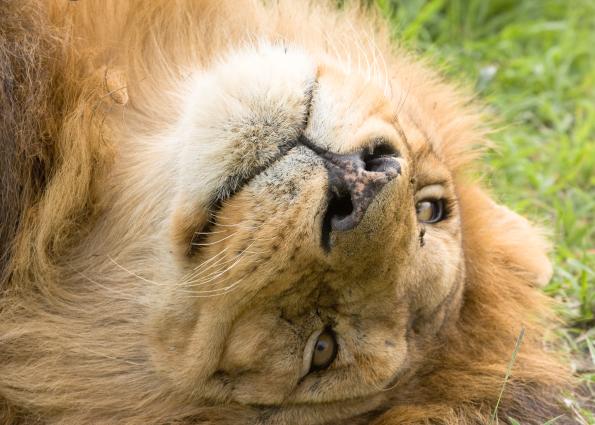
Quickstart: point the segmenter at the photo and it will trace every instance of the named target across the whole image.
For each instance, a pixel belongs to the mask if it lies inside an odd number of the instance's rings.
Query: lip
[[[212,229],[217,223],[215,217],[222,207],[224,202],[232,198],[244,188],[255,178],[264,172],[286,156],[292,149],[298,146],[297,140],[279,147],[279,153],[271,158],[265,164],[253,168],[249,174],[241,175],[232,175],[226,179],[221,188],[217,190],[214,197],[208,204],[208,219],[203,227],[195,232],[190,244],[190,255],[194,254],[199,246],[203,246]]]
[[[285,141],[278,145],[278,154],[270,158],[266,163],[254,168],[247,174],[237,174],[229,176],[217,191],[211,202],[211,209],[217,210],[225,200],[229,199],[239,192],[256,177],[268,169],[288,154],[295,147],[302,145],[312,149],[312,145],[303,143],[304,133],[308,124],[313,102],[314,93],[319,82],[314,77],[304,92],[304,104],[306,109],[303,122],[301,124],[298,137],[292,140]]]
[[[252,169],[249,174],[239,175],[232,175],[225,180],[220,189],[216,191],[215,195],[212,200],[208,203],[208,219],[203,227],[196,231],[190,245],[190,255],[194,254],[199,246],[203,246],[210,233],[212,228],[217,224],[215,217],[222,207],[224,202],[232,198],[250,184],[250,182],[284,158],[295,148],[302,145],[300,142],[301,136],[279,147],[278,154],[271,158],[266,163]],[[308,146],[304,145],[307,149]]]
[[[278,146],[278,153],[263,164],[252,169],[248,173],[232,175],[226,178],[225,182],[221,186],[221,188],[217,191],[213,201],[211,202],[213,210],[214,209],[225,201],[231,198],[239,192],[251,182],[255,178],[271,167],[286,156],[290,151],[298,145],[298,140],[292,140]]]

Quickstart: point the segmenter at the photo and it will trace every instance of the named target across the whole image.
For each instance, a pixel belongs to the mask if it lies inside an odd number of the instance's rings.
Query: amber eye
[[[331,330],[328,329],[322,332],[315,343],[311,363],[310,372],[327,368],[334,360],[337,354],[338,348],[335,336]]]
[[[425,200],[421,201],[416,204],[416,210],[417,216],[419,221],[425,223],[435,223],[441,221],[445,217],[444,210],[444,201],[440,199],[438,200]]]

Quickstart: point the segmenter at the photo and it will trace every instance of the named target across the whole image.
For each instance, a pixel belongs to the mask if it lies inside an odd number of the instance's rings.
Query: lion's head
[[[550,272],[545,243],[528,222],[490,199],[468,173],[475,148],[485,143],[479,118],[465,98],[403,52],[389,50],[382,32],[357,10],[281,2],[268,5],[200,2],[98,3],[86,2],[31,7],[52,25],[56,59],[31,60],[47,73],[56,100],[39,113],[51,140],[45,160],[49,170],[37,195],[23,200],[0,312],[0,393],[5,399],[5,418],[41,418],[50,423],[162,423],[176,420],[200,423],[369,423],[419,423],[432,419],[454,424],[489,417],[517,334],[523,325],[528,331],[517,381],[505,397],[502,410],[538,421],[556,410],[552,402],[562,384],[555,365],[541,350],[543,302],[533,287],[547,281]],[[27,9],[11,19],[31,17]],[[531,415],[523,406],[532,399]]]
[[[220,399],[260,405],[327,403],[372,396],[393,383],[404,373],[425,341],[433,339],[459,309],[464,268],[459,215],[454,184],[447,165],[442,162],[411,119],[399,117],[388,97],[368,79],[348,74],[329,57],[309,55],[295,48],[263,46],[227,56],[210,69],[193,75],[180,88],[186,98],[180,122],[151,144],[156,151],[150,163],[143,160],[141,191],[149,169],[158,172],[150,180],[171,183],[157,201],[161,251],[156,256],[169,265],[147,275],[153,282],[149,302],[153,305],[154,359],[171,372],[179,386],[185,380],[189,389],[197,386],[197,378]],[[156,248],[152,234],[146,242]],[[130,155],[139,154],[136,142]],[[147,276],[137,267],[133,273]]]

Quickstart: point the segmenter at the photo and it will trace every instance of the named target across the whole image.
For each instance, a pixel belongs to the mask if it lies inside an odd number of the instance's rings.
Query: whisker
[[[151,280],[139,275],[138,274],[133,272],[121,265],[116,261],[109,255],[108,254],[108,259],[115,265],[126,272],[135,277],[147,283],[149,283],[158,286],[168,286],[170,285],[165,285]]]
[[[216,254],[205,260],[193,268],[193,272],[197,270],[211,262],[216,258],[223,255],[229,248],[228,246]],[[220,258],[217,262],[221,260]]]
[[[179,283],[176,284],[176,286],[183,286],[188,279],[192,279],[195,275],[205,272],[215,266],[226,257],[222,255],[230,248],[225,246],[225,248],[201,263],[195,267],[189,272],[181,278]],[[208,265],[209,266],[201,270],[201,267],[204,267]],[[219,257],[213,264],[212,262]]]
[[[146,307],[150,307],[150,304],[140,302],[138,298],[132,296],[126,292],[120,291],[100,283],[97,281],[91,278],[82,272],[73,268],[74,267],[70,266],[71,270],[79,275],[91,283],[107,291],[118,295],[121,299],[135,303]]]
[[[243,277],[236,281],[232,284],[224,288],[220,289],[225,291],[224,292],[210,295],[203,295],[207,292],[206,291],[200,292],[196,295],[192,296],[192,298],[210,298],[228,294],[238,287],[239,283],[243,281],[245,277]]]
[[[238,228],[251,231],[253,230],[257,230],[258,229],[264,225],[264,223],[257,227],[247,226],[239,223],[235,224],[223,224],[218,221],[213,220],[209,218],[208,223],[214,225],[218,227],[231,228]],[[216,220],[219,220],[218,216]]]
[[[205,279],[210,277],[216,274],[226,265],[236,260],[237,256],[230,258],[226,259],[221,263],[222,258],[207,268],[190,274],[182,280],[181,285],[186,285],[189,283],[196,282],[200,281],[197,279]],[[212,271],[205,276],[204,273],[216,266],[220,266],[216,270]]]
[[[233,260],[234,260],[230,266],[211,275],[212,276],[207,276],[202,279],[190,281],[186,284],[183,285],[186,287],[192,287],[201,286],[213,281],[235,267],[241,260],[244,256],[246,252],[256,241],[255,239],[251,244],[234,257]]]
[[[194,246],[202,247],[211,246],[229,239],[238,234],[240,232],[236,232],[217,240],[212,242],[202,243],[195,242],[191,242],[191,245]]]
[[[196,236],[203,235],[217,234],[221,233],[225,233],[227,231],[223,230],[218,230],[218,231],[200,232],[201,231],[194,232],[195,237]]]
[[[226,259],[222,264],[221,261],[225,258],[220,258],[215,262],[211,264],[204,268],[200,268],[207,264],[205,262],[201,263],[201,264],[193,269],[193,271],[184,276],[182,279],[183,282],[189,282],[193,279],[198,277],[204,274],[204,273],[218,265],[224,265],[235,260],[236,256],[230,259]],[[245,253],[259,255],[263,253],[259,252],[248,250],[255,242],[259,241],[275,240],[276,236],[272,238],[260,238],[256,239],[238,255]],[[215,256],[221,256],[228,248],[227,246],[225,249]],[[211,276],[215,271],[206,276]],[[211,261],[214,257],[208,260]],[[181,283],[185,285],[187,283]]]

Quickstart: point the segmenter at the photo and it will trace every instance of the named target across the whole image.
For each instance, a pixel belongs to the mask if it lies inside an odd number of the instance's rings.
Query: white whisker
[[[223,255],[229,248],[228,246],[225,248],[201,263],[197,265],[197,266],[193,268],[193,272],[196,271],[202,267],[205,266],[211,262],[216,258]],[[220,258],[217,262],[221,260]]]
[[[236,232],[215,241],[204,243],[191,242],[191,246],[203,247],[215,245],[219,243],[229,239],[238,234],[240,232]]]
[[[244,277],[243,277],[236,281],[232,284],[224,288],[219,288],[225,292],[209,295],[202,295],[204,294],[208,292],[209,291],[204,291],[197,293],[198,294],[191,297],[194,298],[210,298],[228,294],[228,293],[233,291],[244,279]],[[216,291],[218,290],[214,290],[212,291]]]
[[[242,259],[246,253],[246,252],[256,241],[255,239],[248,247],[243,250],[235,257],[231,265],[224,269],[214,273],[211,277],[208,276],[202,279],[190,281],[186,284],[183,285],[186,287],[192,287],[201,286],[209,283],[215,280],[235,267]]]
[[[218,231],[200,232],[201,231],[194,232],[195,237],[196,236],[203,235],[217,234],[221,233],[225,233],[227,231],[223,230],[218,230]]]
[[[135,277],[147,283],[149,283],[158,286],[168,286],[143,277],[133,272],[121,265],[117,262],[109,255],[108,254],[108,259],[115,265],[126,272]]]
[[[132,296],[126,292],[120,291],[100,283],[93,279],[88,276],[82,272],[71,267],[70,267],[74,272],[78,274],[91,283],[107,291],[118,295],[121,299],[135,303],[147,307],[151,307],[148,304],[140,302],[138,298]]]
[[[225,259],[225,261],[221,262],[222,258],[217,261],[207,268],[190,274],[186,276],[183,280],[181,284],[186,285],[192,282],[197,282],[199,278],[201,279],[205,279],[218,273],[225,266],[230,263],[231,263],[237,259],[237,256]],[[209,270],[217,266],[218,268],[212,271],[205,276],[204,274]]]

